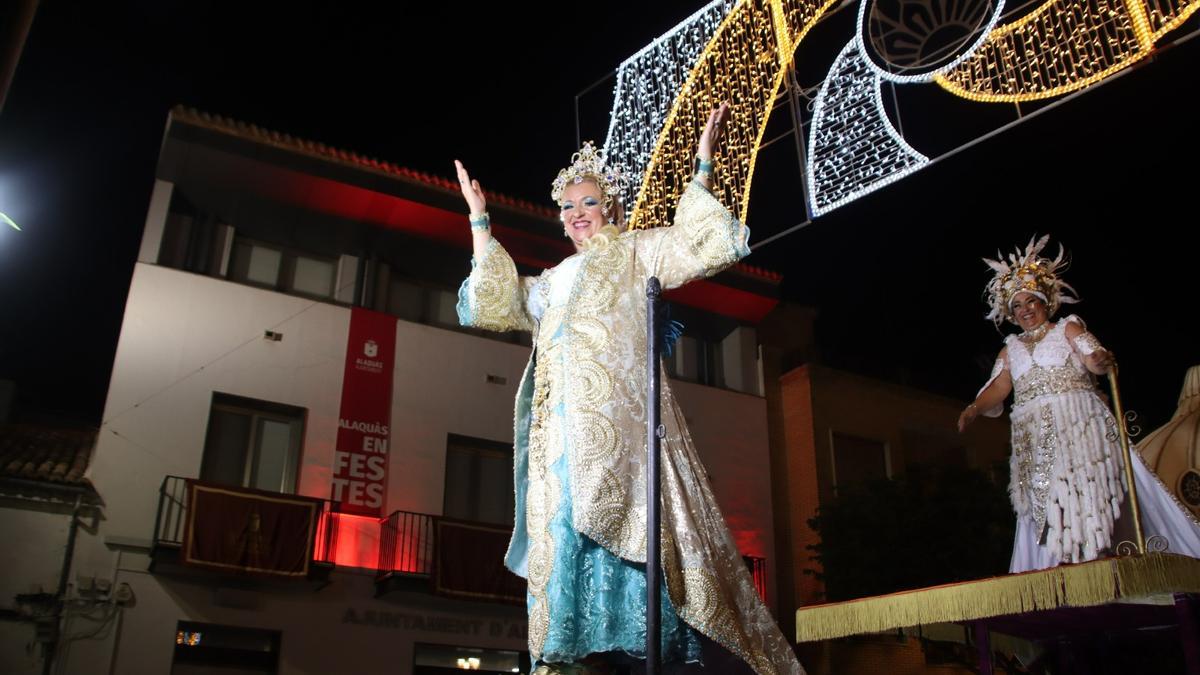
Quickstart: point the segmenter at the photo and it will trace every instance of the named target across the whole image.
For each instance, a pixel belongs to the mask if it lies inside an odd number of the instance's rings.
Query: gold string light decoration
[[[996,28],[974,54],[953,70],[934,79],[937,83],[951,93],[970,100],[982,102],[1020,102],[1050,98],[1083,88],[1133,64],[1151,54],[1155,43],[1189,18],[1200,6],[1200,0],[1049,0],[1018,20]]]
[[[725,17],[689,73],[664,122],[643,176],[630,224],[634,229],[665,225],[695,169],[693,159],[700,130],[710,111],[723,100],[734,104],[717,158],[716,193],[740,219],[746,222],[751,181],[757,152],[782,81],[798,43],[835,0],[740,0]],[[966,99],[983,102],[1019,102],[1049,98],[1086,87],[1148,56],[1161,38],[1187,20],[1200,6],[1200,0],[1050,0],[1016,21],[996,28],[972,55],[948,73],[933,79],[944,89]]]
[[[669,216],[695,171],[694,156],[701,129],[711,111],[722,101],[731,101],[732,107],[715,161],[714,192],[742,221],[746,221],[750,187],[756,154],[776,97],[797,44],[835,0],[742,0],[729,12],[691,70],[666,119],[645,172],[629,227],[644,228],[669,224]]]

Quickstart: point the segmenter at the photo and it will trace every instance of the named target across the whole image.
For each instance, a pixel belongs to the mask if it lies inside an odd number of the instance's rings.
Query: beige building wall
[[[819,366],[806,364],[780,377],[780,402],[787,462],[787,481],[793,497],[787,502],[789,531],[779,538],[789,540],[789,550],[780,557],[791,557],[794,591],[787,600],[792,609],[821,601],[821,584],[801,570],[814,567],[807,546],[817,543],[816,535],[806,521],[815,516],[820,503],[833,499],[836,469],[832,445],[833,434],[842,434],[883,444],[889,477],[900,477],[909,463],[955,464],[984,469],[1007,460],[1009,449],[1008,427],[1006,420],[982,418],[964,434],[958,434],[955,424],[965,402]]]

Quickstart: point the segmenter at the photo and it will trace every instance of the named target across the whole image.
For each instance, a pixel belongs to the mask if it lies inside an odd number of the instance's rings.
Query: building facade
[[[530,350],[528,335],[486,334],[457,326],[457,286],[469,270],[470,240],[457,183],[194,111],[176,108],[168,120],[138,260],[134,269],[99,437],[88,476],[104,504],[97,526],[78,537],[67,598],[79,597],[81,580],[99,580],[122,595],[93,615],[65,611],[53,673],[342,673],[527,672],[524,582],[500,567],[512,522],[512,406]],[[686,331],[668,365],[676,392],[733,534],[767,599],[774,593],[767,412],[754,326],[776,303],[778,276],[740,266],[669,297]],[[493,195],[489,202],[494,231],[526,273],[553,264],[568,253],[555,210]]]
[[[819,535],[808,524],[822,506],[835,498],[839,487],[886,479],[910,477],[919,472],[948,467],[989,472],[1006,465],[1010,449],[1006,420],[982,418],[962,435],[955,430],[955,421],[965,402],[807,362],[788,370],[772,382],[769,398],[772,407],[773,479],[777,495],[784,491],[789,497],[777,500],[776,552],[779,559],[779,610],[782,628],[790,635],[795,635],[796,608],[825,602],[823,583],[812,572],[821,571],[811,548],[819,542]],[[811,673],[866,673],[888,668],[900,673],[967,672],[970,655],[962,645],[963,631],[941,626],[927,629],[921,638],[893,633],[800,645],[800,654]],[[1006,486],[1002,470],[992,480]],[[884,558],[875,562],[882,567],[891,562]]]

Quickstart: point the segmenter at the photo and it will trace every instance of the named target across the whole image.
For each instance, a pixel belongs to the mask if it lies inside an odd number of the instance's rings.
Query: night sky
[[[575,97],[637,50],[694,11],[700,3],[566,3],[536,19],[495,5],[355,6],[245,8],[251,3],[174,2],[92,3],[43,0],[0,119],[0,209],[21,224],[23,231],[0,230],[0,377],[17,381],[18,407],[98,423],[168,110],[179,103],[430,172],[451,175],[451,160],[461,158],[488,190],[548,202],[548,184],[575,148]],[[816,307],[822,360],[828,365],[968,400],[985,377],[1002,338],[984,318],[981,291],[990,274],[979,259],[1047,232],[1065,243],[1074,261],[1067,277],[1084,299],[1074,310],[1119,357],[1126,405],[1141,412],[1147,430],[1171,417],[1186,367],[1199,363],[1195,293],[1196,158],[1200,153],[1187,86],[1195,87],[1200,40],[1191,40],[1105,84],[755,251],[746,262],[784,273],[784,298]],[[965,103],[927,84],[900,93],[905,127],[931,154],[1013,115],[1013,106]],[[761,154],[747,221],[759,241],[804,219],[795,154],[781,143]],[[801,83],[811,84],[849,34],[832,21],[799,51]],[[612,80],[581,98],[585,137],[603,141]],[[1195,16],[1177,35],[1196,29]]]

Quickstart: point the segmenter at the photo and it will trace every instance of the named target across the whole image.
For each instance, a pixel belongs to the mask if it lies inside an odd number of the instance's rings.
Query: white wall
[[[0,671],[6,675],[39,675],[42,671],[42,663],[40,647],[34,646],[35,628],[32,623],[4,621],[0,623]]]
[[[159,486],[164,475],[198,476],[213,391],[299,406],[308,410],[299,493],[328,497],[350,313],[349,309],[157,266],[137,264],[133,278],[98,445],[90,476],[106,503],[107,535],[150,539]],[[387,509],[441,513],[446,440],[448,432],[511,443],[513,399],[529,352],[525,347],[399,320],[392,400],[392,432]],[[709,464],[731,457],[739,485],[766,486],[767,443],[764,399],[702,386],[678,384],[676,388],[692,425],[692,433]],[[744,514],[751,522],[770,523],[768,504]],[[738,494],[720,494],[729,514],[741,510]],[[261,338],[267,328],[284,334],[280,343]],[[761,457],[761,466],[745,470],[747,453]],[[506,379],[503,386],[487,382],[489,374]]]
[[[103,639],[79,639],[66,646],[57,673],[135,675],[159,675],[170,672],[177,621],[184,620],[282,632],[280,675],[351,673],[411,674],[413,643],[435,643],[522,651],[526,649],[526,625],[523,607],[457,602],[429,596],[398,595],[375,600],[372,576],[354,572],[335,572],[330,585],[317,591],[310,587],[250,590],[160,577],[145,572],[146,556],[125,554],[116,582],[130,584],[137,601],[108,627]],[[67,624],[66,635],[78,635],[95,625],[79,620]]]
[[[349,311],[343,308],[165,268],[138,263],[135,268],[96,451],[88,474],[105,502],[107,521],[103,530],[110,536],[149,539],[152,533],[158,490],[164,475],[198,476],[212,395],[218,391],[299,406],[309,410],[301,472],[328,471],[336,429]],[[280,343],[262,339],[267,328],[284,334]]]
[[[41,592],[53,594],[56,590],[65,552],[71,515],[69,504],[64,514],[24,508],[12,508],[6,504],[0,511],[0,569],[0,606],[11,607],[14,595]]]
[[[340,401],[350,309],[152,265],[136,265],[105,410],[104,423],[90,475],[106,504],[106,534],[147,540],[151,537],[159,487],[164,475],[196,476],[199,472],[212,395],[216,391],[303,407],[308,410],[299,486],[299,493],[327,498]],[[513,402],[528,348],[398,320],[387,513],[397,509],[441,513],[446,434],[450,432],[511,443]],[[282,342],[263,340],[264,330],[283,333]],[[488,374],[505,377],[505,386],[487,383]]]
[[[464,641],[453,635],[401,636],[396,630],[344,623],[345,608],[377,606],[370,577],[338,572],[339,583],[321,591],[252,591],[259,608],[251,610],[221,606],[211,583],[175,581],[148,574],[146,555],[118,554],[111,543],[150,545],[160,484],[165,475],[196,476],[199,472],[213,391],[304,407],[308,411],[298,492],[328,497],[350,315],[350,309],[139,262],[133,276],[100,436],[89,475],[105,503],[105,520],[96,534],[81,537],[74,573],[124,580],[134,586],[138,605],[124,611],[118,638],[80,641],[72,645],[69,672],[107,672],[90,667],[111,662],[113,640],[118,640],[118,673],[161,673],[169,660],[176,621],[183,619],[284,630],[285,673],[342,671],[338,658],[361,659],[357,672],[382,672],[377,652],[390,651],[390,664],[411,664],[411,640],[520,648],[524,640]],[[451,433],[511,443],[513,402],[529,348],[424,325],[398,321],[386,511],[442,512],[446,437]],[[698,385],[673,384],[720,502],[744,553],[773,559],[765,402],[760,398]],[[362,552],[373,551],[379,528],[370,519],[359,520]],[[433,613],[448,611],[444,600],[426,597]],[[262,339],[267,329],[284,334],[280,342]],[[488,375],[504,378],[503,385],[488,383]],[[353,529],[344,522],[339,542]]]
[[[5,505],[0,511],[0,593],[0,608],[16,609],[14,597],[19,594],[44,593],[55,594],[66,548],[70,520],[69,505],[65,514]],[[40,647],[34,645],[35,628],[32,623],[0,620],[0,673],[7,675],[37,674],[41,672]]]

